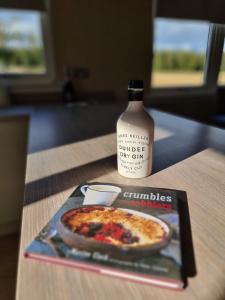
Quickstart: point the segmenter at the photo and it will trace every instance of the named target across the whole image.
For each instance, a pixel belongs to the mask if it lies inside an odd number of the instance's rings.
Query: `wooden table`
[[[31,120],[29,154],[27,160],[25,204],[23,209],[21,239],[18,270],[16,298],[22,300],[30,299],[34,300],[89,299],[93,300],[110,299],[155,299],[185,299],[224,300],[225,294],[225,165],[225,132],[219,129],[157,111],[151,111],[156,123],[153,175],[147,178],[139,180],[126,179],[119,176],[116,169],[116,137],[114,131],[116,119],[123,107],[106,106],[74,107],[70,108],[60,107],[55,108],[43,107],[32,113]],[[190,221],[184,216],[183,222],[187,224],[182,231],[183,250],[184,257],[192,247],[191,243],[193,239],[194,253],[190,270],[187,288],[181,292],[177,292],[134,283],[123,280],[106,277],[86,271],[24,259],[23,254],[25,248],[67,198],[75,187],[82,181],[94,181],[109,182],[157,187],[164,187],[187,191],[188,201],[185,205],[187,218],[189,209]],[[38,118],[46,125],[39,127]],[[188,228],[192,230],[192,237],[188,233]]]

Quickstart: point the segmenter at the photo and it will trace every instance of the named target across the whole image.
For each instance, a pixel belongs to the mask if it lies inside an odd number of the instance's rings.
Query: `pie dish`
[[[171,237],[172,231],[168,224],[160,219],[153,216],[136,211],[127,209],[93,205],[89,205],[73,209],[63,214],[58,225],[58,231],[64,242],[70,246],[88,251],[98,251],[107,254],[112,257],[116,257],[125,259],[138,258],[148,255],[152,252],[160,250],[167,245]]]

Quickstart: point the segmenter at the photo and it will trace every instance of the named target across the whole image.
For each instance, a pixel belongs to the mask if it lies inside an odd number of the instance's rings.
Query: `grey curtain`
[[[168,0],[157,0],[157,16],[160,17],[171,18],[186,19],[203,20],[207,20],[213,23],[225,24],[225,0]]]
[[[46,9],[46,4],[45,0],[0,0],[0,8],[13,9],[33,10],[40,11],[45,11]]]

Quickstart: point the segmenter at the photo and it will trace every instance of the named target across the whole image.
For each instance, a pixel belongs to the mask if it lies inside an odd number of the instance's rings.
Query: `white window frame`
[[[33,87],[35,89],[36,86],[49,86],[54,82],[55,78],[55,67],[53,51],[53,45],[50,22],[50,1],[46,1],[46,11],[40,11],[41,16],[40,21],[41,19],[41,25],[43,44],[44,54],[44,58],[46,70],[43,74],[31,74],[27,73],[23,74],[0,74],[0,83],[9,86],[13,92],[19,92],[28,89],[28,90]]]
[[[221,60],[223,51],[223,47],[225,34],[225,26],[220,24],[209,24],[209,30],[208,39],[206,53],[206,57],[203,72],[203,84],[198,86],[194,86],[188,85],[190,86],[166,87],[151,87],[150,94],[151,97],[162,97],[163,99],[169,96],[174,96],[185,95],[189,96],[198,95],[206,95],[215,94],[217,89],[217,82],[218,76],[220,69]]]

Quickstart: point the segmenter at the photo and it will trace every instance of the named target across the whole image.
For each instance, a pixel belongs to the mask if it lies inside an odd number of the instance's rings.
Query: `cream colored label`
[[[151,167],[152,145],[150,145],[149,136],[145,134],[130,133],[118,131],[117,136],[117,151],[118,169],[119,173],[125,176],[133,178],[143,177],[148,175],[151,171]]]

